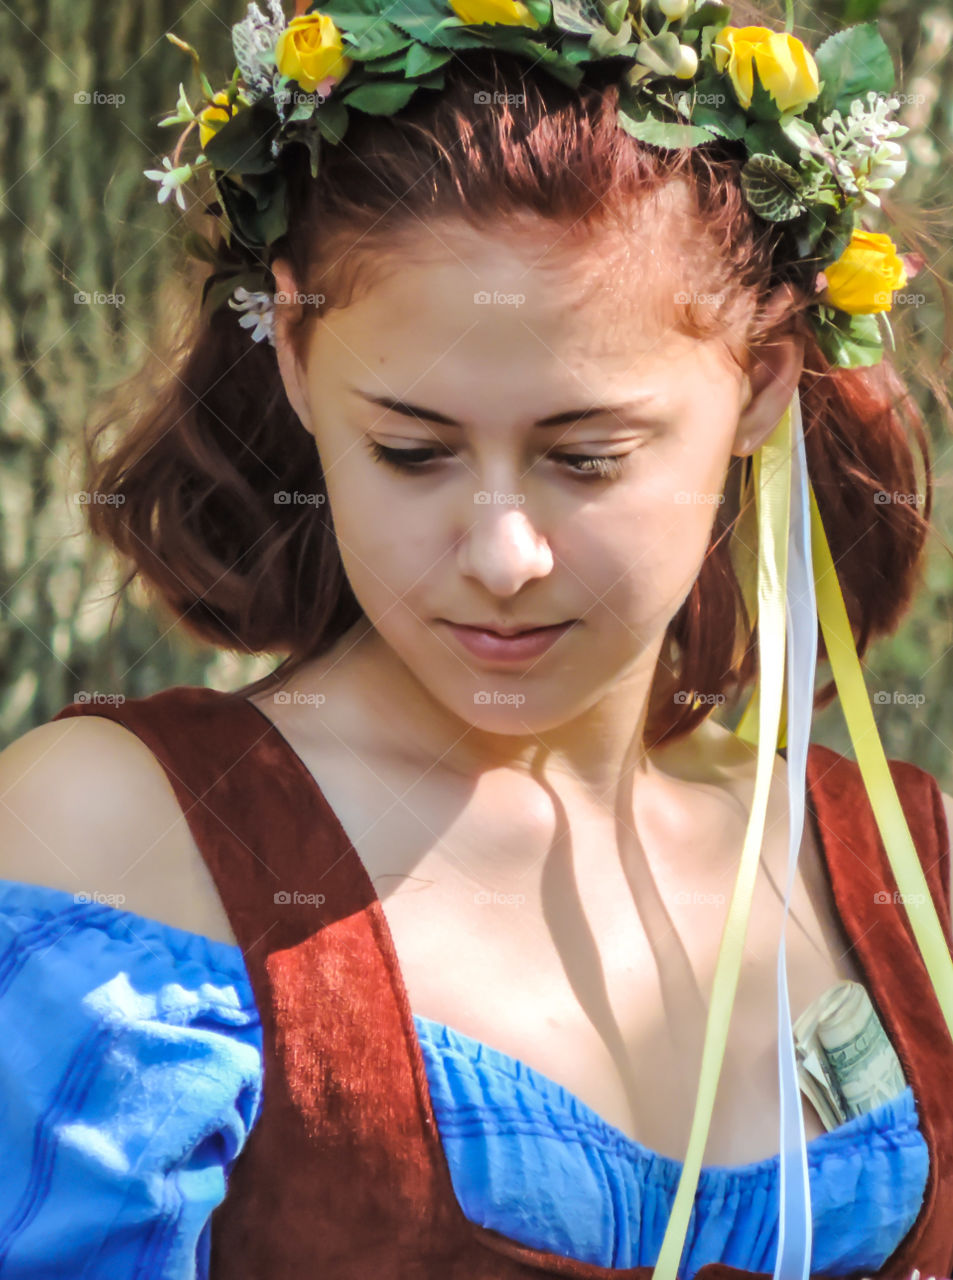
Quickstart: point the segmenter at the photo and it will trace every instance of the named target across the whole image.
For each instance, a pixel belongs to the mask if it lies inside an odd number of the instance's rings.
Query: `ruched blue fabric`
[[[656,1264],[676,1191],[682,1163],[649,1150],[607,1122],[572,1093],[524,1063],[446,1025],[415,1017],[427,1069],[435,1115],[458,1198],[468,1219],[532,1246],[614,1268]],[[807,1143],[814,1232],[811,1275],[841,1275],[857,1268],[868,1274],[880,1267],[910,1230],[923,1203],[930,1153],[920,1130],[912,1089],[908,1086],[896,1098]],[[747,1270],[772,1272],[777,1251],[780,1161],[775,1157],[734,1167],[703,1166],[686,1236],[686,1280],[707,1262],[718,1261]]]
[[[94,1280],[208,1280],[211,1213],[225,1196],[228,1176],[260,1113],[263,1089],[262,1030],[241,949],[113,906],[43,886],[0,880],[0,1125],[4,1171],[0,1181],[0,1280],[79,1275]],[[438,1125],[458,1200],[468,1219],[526,1244],[612,1268],[655,1264],[681,1166],[635,1143],[559,1085],[523,1063],[446,1025],[414,1015]],[[878,1268],[914,1224],[926,1186],[929,1157],[909,1087],[894,1100],[809,1144],[815,1235],[812,1274]],[[720,1261],[751,1270],[771,1271],[777,1244],[778,1157],[754,1165],[703,1168],[689,1230],[689,1280],[704,1262]]]

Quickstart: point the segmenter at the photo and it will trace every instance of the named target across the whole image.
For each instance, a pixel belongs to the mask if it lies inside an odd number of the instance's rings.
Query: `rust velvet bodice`
[[[534,1249],[468,1221],[458,1203],[436,1125],[421,1048],[383,908],[359,856],[306,766],[265,715],[245,699],[201,687],[175,686],[148,697],[115,704],[71,703],[53,719],[89,714],[109,717],[133,731],[162,763],[222,901],[244,959],[261,1015],[264,1051],[264,1109],[229,1174],[226,1198],[212,1215],[212,1280],[534,1280],[547,1275],[582,1280],[651,1280],[652,1267],[607,1268]],[[817,743],[807,758],[809,812],[843,930],[914,1096],[931,1161],[921,1215],[877,1277],[950,1276],[953,1265],[953,1045],[902,905],[892,903],[896,886],[856,763]],[[939,787],[930,774],[904,761],[888,762],[947,940],[951,939],[949,843]],[[757,1274],[712,1261],[696,1272],[698,1280],[737,1280]]]

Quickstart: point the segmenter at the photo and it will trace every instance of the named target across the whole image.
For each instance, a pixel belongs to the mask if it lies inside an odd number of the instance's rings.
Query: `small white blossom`
[[[143,171],[144,176],[159,183],[159,188],[157,198],[160,204],[165,202],[174,191],[177,204],[182,210],[186,210],[183,187],[193,176],[193,165],[187,164],[173,168],[170,159],[167,155],[161,160],[165,170],[153,170]]]
[[[256,343],[266,339],[274,347],[274,298],[270,293],[259,291],[249,291],[243,286],[237,286],[227,304],[234,310],[245,312],[239,319],[239,324],[246,329],[254,327],[251,337]]]

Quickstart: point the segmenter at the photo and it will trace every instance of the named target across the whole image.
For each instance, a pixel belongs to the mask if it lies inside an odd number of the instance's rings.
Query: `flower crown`
[[[796,254],[818,267],[810,317],[821,349],[832,365],[873,365],[881,359],[893,296],[924,263],[917,253],[900,257],[889,236],[864,228],[860,217],[906,170],[898,137],[909,131],[889,116],[897,107],[892,56],[873,22],[848,27],[825,40],[813,54],[794,35],[758,26],[732,27],[729,6],[713,0],[426,0],[327,0],[286,22],[278,0],[268,0],[268,17],[253,2],[231,32],[236,67],[227,87],[213,91],[194,48],[169,33],[168,38],[192,57],[204,104],[196,113],[181,83],[176,111],[159,125],[185,125],[173,155],[144,175],[159,182],[158,201],[174,197],[185,211],[183,189],[202,168],[210,169],[229,231],[228,248],[245,266],[225,265],[205,237],[190,233],[187,249],[218,268],[207,280],[202,302],[212,310],[227,300],[256,340],[274,341],[274,296],[267,287],[266,249],[287,231],[286,192],[277,157],[292,142],[307,146],[313,178],[319,174],[322,143],[334,145],[344,136],[352,109],[375,115],[396,115],[419,89],[442,89],[445,63],[468,50],[495,48],[530,60],[575,89],[591,67],[618,68],[618,124],[633,136],[659,148],[687,148],[725,138],[743,143],[747,157],[740,175],[745,199],[754,213],[769,223],[788,224]],[[185,159],[185,144],[198,130],[198,155]]]

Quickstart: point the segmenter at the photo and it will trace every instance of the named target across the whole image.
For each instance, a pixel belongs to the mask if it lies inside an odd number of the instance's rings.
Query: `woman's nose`
[[[514,594],[530,579],[546,576],[553,568],[553,556],[548,540],[534,525],[517,501],[519,494],[476,493],[475,497],[474,514],[471,524],[459,545],[461,572],[477,577],[492,594],[502,597]]]

